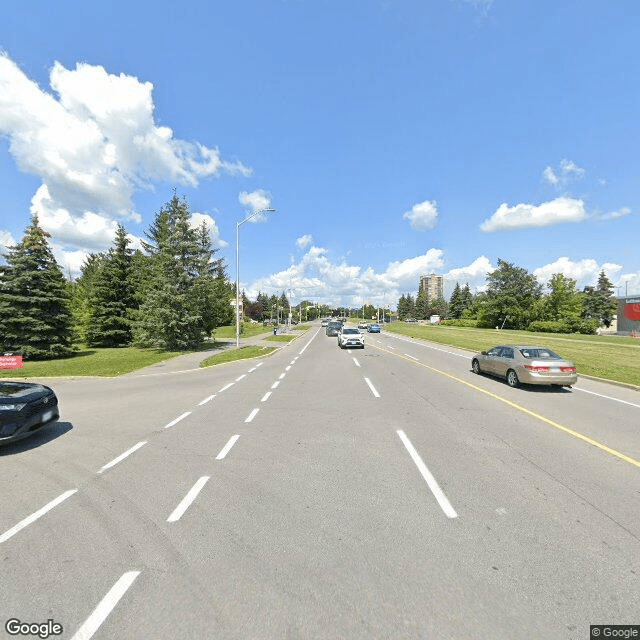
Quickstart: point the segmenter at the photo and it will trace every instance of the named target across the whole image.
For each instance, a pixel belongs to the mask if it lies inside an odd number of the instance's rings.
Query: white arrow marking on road
[[[167,519],[167,522],[177,522],[195,499],[206,483],[211,478],[208,476],[202,476],[190,490],[185,497]]]

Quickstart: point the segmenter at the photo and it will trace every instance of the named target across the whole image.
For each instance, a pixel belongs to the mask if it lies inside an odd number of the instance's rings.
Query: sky
[[[65,274],[76,278],[87,255],[110,248],[118,222],[124,226],[135,249],[159,210],[175,194],[187,200],[195,226],[205,221],[231,281],[236,280],[236,234],[239,230],[240,284],[251,300],[259,291],[338,306],[395,305],[402,293],[417,293],[420,274],[443,274],[447,297],[457,282],[479,292],[500,259],[529,270],[545,285],[555,272],[576,279],[578,289],[594,284],[603,269],[620,295],[640,295],[640,180],[640,50],[638,43],[640,4],[635,0],[366,0],[245,0],[57,2],[24,1],[7,3],[0,10],[0,251],[21,239],[33,213],[37,214]],[[273,207],[241,224],[251,213]]]

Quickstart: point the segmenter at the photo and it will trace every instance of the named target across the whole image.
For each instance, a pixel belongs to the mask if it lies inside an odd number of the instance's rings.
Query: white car
[[[356,327],[342,327],[340,330],[337,337],[339,348],[352,347],[357,347],[364,348],[364,336]]]

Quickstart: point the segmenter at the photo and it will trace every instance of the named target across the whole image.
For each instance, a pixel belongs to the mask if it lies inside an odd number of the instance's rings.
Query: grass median
[[[384,330],[398,334],[442,344],[454,346],[477,352],[502,344],[540,344],[552,349],[575,364],[579,373],[633,385],[640,386],[640,340],[621,336],[601,336],[593,335],[537,333],[521,331],[453,327],[442,325],[423,325],[411,323],[396,322],[384,326]]]
[[[238,348],[226,350],[221,353],[207,358],[198,365],[202,368],[235,361],[239,360],[266,356],[276,350],[276,347],[265,347],[249,345]]]
[[[283,335],[277,334],[279,335],[271,335],[265,338],[265,340],[269,341],[280,342],[289,342],[295,339],[298,336],[292,335]]]

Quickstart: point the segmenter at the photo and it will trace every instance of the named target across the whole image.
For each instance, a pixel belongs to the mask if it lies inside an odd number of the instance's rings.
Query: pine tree
[[[91,346],[108,347],[119,347],[129,345],[132,339],[131,322],[131,312],[135,307],[135,292],[132,280],[132,252],[129,246],[130,242],[123,227],[118,225],[114,245],[107,254],[95,275],[89,299],[90,315],[86,335],[87,344]]]
[[[20,243],[8,249],[6,256],[7,266],[2,268],[3,273],[0,279],[0,336],[3,351],[20,352],[26,359],[46,359],[68,356],[73,352],[72,342],[73,330],[68,287],[46,239],[51,236],[40,227],[37,216],[33,215],[31,224],[27,228]]]
[[[457,319],[461,317],[463,309],[463,305],[462,292],[460,286],[457,281],[454,289],[450,298],[449,305],[449,317],[452,318]]]
[[[583,318],[588,319],[596,320],[599,325],[610,326],[613,320],[613,316],[616,311],[616,303],[613,293],[614,287],[603,270],[599,273],[598,282],[596,287],[589,286],[585,287],[582,298],[583,306]]]
[[[415,303],[415,308],[416,318],[420,320],[424,320],[427,316],[428,304],[425,292],[423,289],[420,289],[417,295]]]

